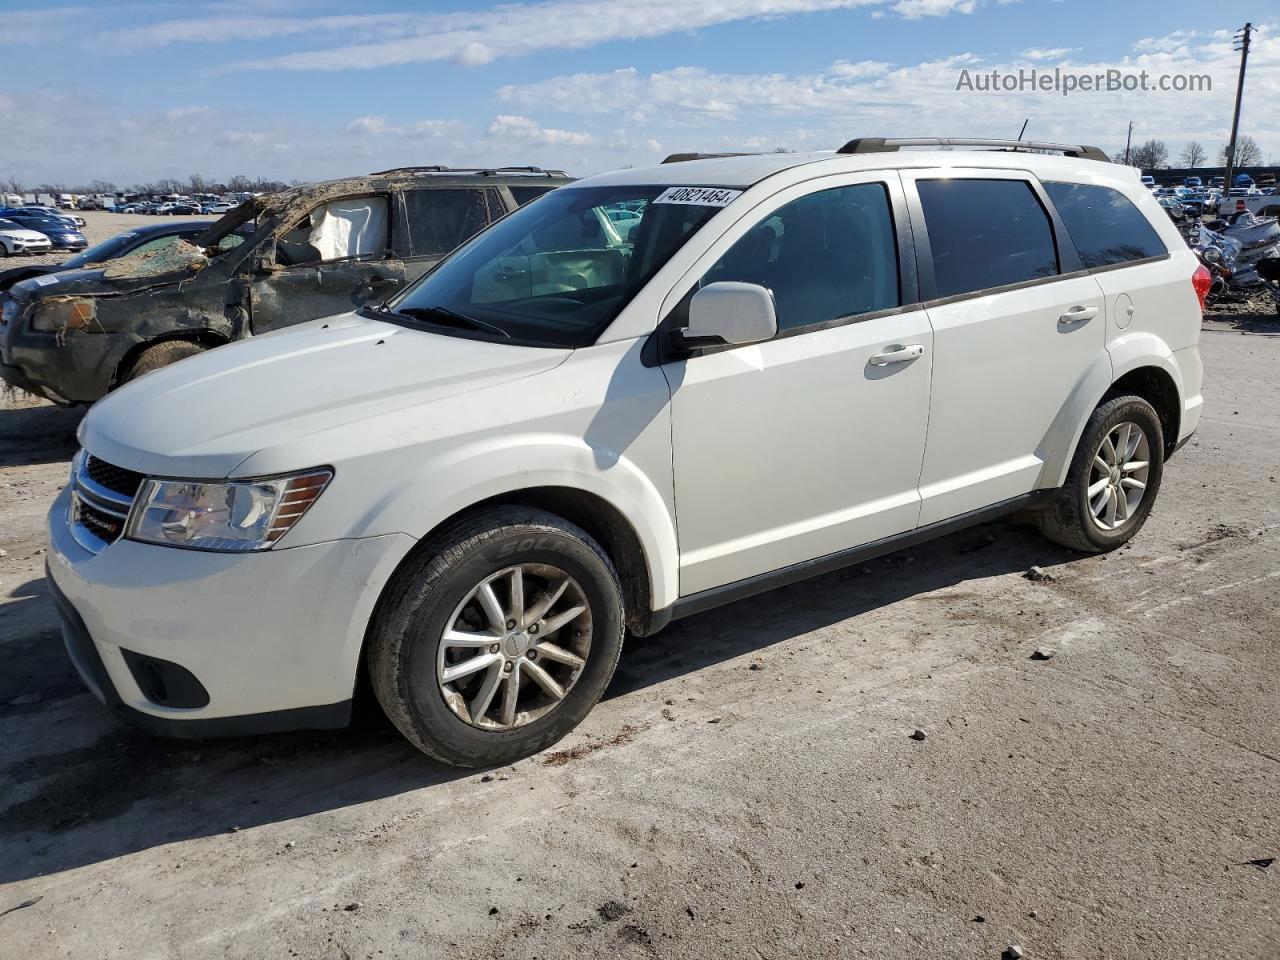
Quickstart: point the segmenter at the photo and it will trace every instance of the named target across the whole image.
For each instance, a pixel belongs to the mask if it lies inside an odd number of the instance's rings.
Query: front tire
[[[169,365],[178,361],[204,352],[206,348],[197,343],[181,340],[170,340],[149,346],[142,350],[134,359],[120,379],[120,384],[128,383],[152,371]]]
[[[1100,405],[1092,414],[1081,437],[1066,480],[1051,504],[1037,516],[1040,531],[1050,540],[1072,549],[1093,553],[1113,550],[1130,540],[1144,524],[1152,508],[1162,480],[1164,456],[1164,439],[1160,419],[1154,408],[1140,396],[1118,396]]]
[[[395,726],[419,749],[444,763],[464,767],[494,766],[512,762],[549,747],[578,725],[602,695],[615,670],[622,643],[625,623],[621,588],[614,567],[599,545],[584,531],[556,515],[527,507],[494,507],[465,516],[436,537],[396,575],[375,617],[367,650],[369,673],[377,699]]]

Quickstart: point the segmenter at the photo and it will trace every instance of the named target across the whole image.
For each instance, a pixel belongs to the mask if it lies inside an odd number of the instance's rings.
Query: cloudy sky
[[[625,165],[645,165],[681,150],[832,149],[853,135],[1014,136],[1029,117],[1027,137],[1122,147],[1130,119],[1136,141],[1160,136],[1175,154],[1192,138],[1216,154],[1228,135],[1237,61],[1222,8],[1195,0],[640,0],[537,0],[498,4],[459,0],[328,2],[324,0],[106,0],[100,3],[0,0],[0,22],[7,53],[0,93],[0,177],[51,183],[104,179],[122,184],[195,173],[218,180],[234,174],[308,180],[407,164],[555,166],[580,175]],[[1032,68],[1087,74],[1209,75],[1211,91],[1126,93],[986,92],[956,89],[961,77]],[[1242,128],[1262,145],[1265,160],[1280,162],[1280,12],[1268,3],[1232,5],[1232,17],[1262,21],[1251,60]]]

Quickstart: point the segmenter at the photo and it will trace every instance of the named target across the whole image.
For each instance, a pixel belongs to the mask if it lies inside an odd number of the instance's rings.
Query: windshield
[[[21,229],[19,225],[11,220],[0,218],[0,229]]]
[[[86,264],[97,263],[112,259],[122,253],[129,243],[137,234],[130,232],[126,232],[88,248],[77,255],[62,262],[61,269],[76,269]]]
[[[522,207],[470,241],[388,305],[397,318],[454,331],[459,329],[540,346],[573,347],[591,344],[662,265],[720,208],[701,204],[655,201],[666,187],[629,185],[610,187],[559,188]]]

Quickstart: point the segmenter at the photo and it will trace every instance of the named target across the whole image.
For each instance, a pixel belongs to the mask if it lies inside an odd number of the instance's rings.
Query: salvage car
[[[0,292],[7,290],[15,283],[39,275],[86,268],[90,265],[103,263],[134,253],[141,253],[162,248],[180,240],[191,241],[207,230],[210,224],[206,221],[168,223],[131,229],[86,249],[58,264],[40,264],[21,266],[0,272]],[[248,236],[244,233],[232,233],[219,244],[225,248],[242,241]],[[49,248],[48,239],[39,234],[46,252]]]
[[[1098,148],[1016,141],[861,140],[833,152],[695,160],[603,174],[552,192],[490,227],[390,301],[217,350],[138,380],[95,406],[82,421],[71,480],[49,512],[49,578],[72,661],[98,697],[155,732],[199,736],[346,724],[361,676],[395,725],[421,750],[452,765],[500,765],[548,747],[580,722],[610,683],[627,629],[642,637],[679,618],[1016,511],[1031,510],[1044,535],[1079,552],[1113,551],[1137,534],[1155,503],[1167,458],[1193,435],[1201,414],[1200,316],[1210,277],[1130,167],[1110,164]],[[637,209],[640,222],[625,240],[604,228],[615,208]]]
[[[436,166],[403,168],[305,186],[248,200],[190,242],[127,256],[96,267],[31,278],[12,285],[0,315],[0,378],[60,404],[89,403],[144,373],[208,349],[385,298],[428,270],[453,248],[531,198],[572,180],[564,172],[522,167],[459,170]],[[249,240],[226,250],[224,239],[249,228]]]

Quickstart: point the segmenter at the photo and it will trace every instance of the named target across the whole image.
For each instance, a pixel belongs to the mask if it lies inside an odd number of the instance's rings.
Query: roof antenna
[[[1026,118],[1018,135],[1016,139],[1017,141],[1021,141],[1029,123],[1029,118]]]

